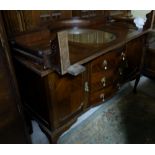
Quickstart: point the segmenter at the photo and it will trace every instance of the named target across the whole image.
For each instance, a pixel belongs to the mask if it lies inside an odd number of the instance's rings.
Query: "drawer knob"
[[[123,52],[122,51],[121,55],[123,62],[126,58],[125,57],[125,53]]]
[[[119,68],[119,74],[122,75],[123,73],[122,68]]]
[[[106,88],[106,78],[104,76],[101,80],[101,82],[104,88],[105,86]]]
[[[104,60],[102,64],[102,68],[103,66],[104,70],[107,70],[108,69],[107,64],[108,64],[107,60]]]
[[[118,89],[122,88],[120,87],[120,83],[117,83],[117,84]]]
[[[126,68],[130,67],[128,65],[128,61],[124,62],[127,64],[125,64]]]
[[[88,82],[85,82],[84,84],[84,88],[85,92],[89,92],[89,87]]]
[[[102,101],[105,101],[105,97],[104,93],[101,93],[100,95],[100,99],[102,99]]]

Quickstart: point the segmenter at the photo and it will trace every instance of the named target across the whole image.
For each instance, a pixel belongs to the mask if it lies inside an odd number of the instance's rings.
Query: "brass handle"
[[[104,88],[105,86],[106,88],[106,78],[104,76],[101,80],[101,82]]]
[[[123,53],[122,51],[121,55],[123,62],[126,58],[125,59],[126,56],[124,52]]]
[[[109,68],[107,67],[108,63],[107,60],[104,60],[102,64],[102,68],[103,66],[104,70],[107,70]]]
[[[0,41],[3,48],[5,47],[5,42],[2,36],[1,35],[0,33]]]
[[[117,83],[117,86],[119,90],[120,88],[120,83]]]
[[[89,92],[89,87],[88,82],[85,82],[84,87],[85,92]]]
[[[119,68],[119,74],[122,75],[123,73],[122,68]]]
[[[128,61],[127,62],[126,60],[125,65],[127,69],[129,65],[128,66]]]
[[[100,99],[102,99],[102,101],[105,101],[105,97],[104,93],[101,93],[100,95]]]

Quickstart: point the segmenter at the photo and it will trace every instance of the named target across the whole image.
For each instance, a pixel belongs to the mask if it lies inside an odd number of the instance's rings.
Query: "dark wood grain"
[[[144,38],[142,37],[137,38],[139,39],[135,39],[131,41],[127,44],[127,49],[125,54],[126,54],[125,58],[126,60],[124,61],[127,61],[127,66],[128,64],[126,71],[128,72],[124,74],[126,74],[126,79],[128,76],[129,80],[131,78],[132,80],[132,76],[137,73],[140,72],[140,68],[143,54],[144,42]],[[129,76],[130,74],[130,78]]]
[[[150,77],[151,78],[155,78],[155,47],[154,43],[153,43],[149,45],[146,49],[145,57],[144,64],[143,74],[146,76]]]
[[[5,30],[3,26],[3,21],[1,15],[1,11],[0,14],[0,23],[1,21],[0,30],[0,37],[1,35],[0,42],[0,143],[28,143],[28,132],[27,132],[22,112],[19,93],[18,92],[17,85],[11,59],[7,41],[6,39]]]
[[[58,10],[52,11],[46,10],[44,11],[24,11],[14,12],[12,15],[9,11],[4,17],[6,23],[7,29],[11,26],[17,26],[17,29],[8,30],[8,34],[12,37],[8,39],[15,42],[16,46],[12,44],[12,49],[16,47],[23,50],[28,53],[42,59],[44,61],[48,60],[52,62],[51,68],[44,68],[44,65],[33,59],[30,59],[23,54],[17,54],[13,49],[11,54],[15,57],[14,62],[24,108],[29,119],[35,119],[39,124],[42,129],[48,136],[53,143],[56,143],[58,137],[75,122],[80,115],[91,107],[100,104],[109,99],[118,91],[123,84],[133,79],[139,78],[141,74],[144,56],[145,36],[150,30],[146,29],[138,32],[131,20],[127,22],[123,20],[116,22],[111,22],[108,15],[114,12],[101,10],[97,11],[78,10],[76,11],[62,11]],[[67,60],[69,57],[70,65],[78,64],[83,65],[86,69],[85,71],[77,76],[72,76],[67,73],[63,76],[55,72],[56,68],[60,69],[63,67],[64,63],[61,58],[60,48],[63,49],[63,46],[59,47],[59,40],[57,34],[60,31],[76,27],[84,29],[90,29],[108,32],[114,34],[117,38],[111,41],[112,42],[97,44],[86,44],[69,41],[68,44],[69,50],[67,50]],[[122,11],[121,14],[126,16],[127,11]],[[154,64],[152,63],[147,66],[154,66]],[[78,16],[78,18],[70,18],[74,16]],[[57,45],[56,49],[51,45]],[[42,56],[43,54],[46,58]],[[138,79],[136,85],[137,87]]]
[[[68,75],[64,77],[58,75],[54,73],[48,76],[48,89],[49,99],[51,104],[50,105],[51,109],[50,110],[52,113],[53,123],[55,128],[60,127],[60,125],[71,118],[75,116],[81,111],[83,110],[84,106],[84,79],[83,74],[80,75],[76,77],[69,75]]]

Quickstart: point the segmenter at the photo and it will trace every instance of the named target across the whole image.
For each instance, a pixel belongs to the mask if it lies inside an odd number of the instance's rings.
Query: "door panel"
[[[84,106],[84,79],[83,74],[81,74],[75,77],[70,75],[67,75],[63,77],[55,73],[53,73],[48,77],[49,79],[49,85],[52,98],[53,117],[54,125],[56,127],[57,127],[62,123],[67,120],[73,117],[81,111],[83,111],[82,110]]]

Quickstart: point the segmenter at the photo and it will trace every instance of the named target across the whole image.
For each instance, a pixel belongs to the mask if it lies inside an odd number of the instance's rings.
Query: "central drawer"
[[[121,62],[124,61],[125,57],[125,48],[123,47],[109,52],[92,61],[90,64],[90,76],[89,74],[90,80],[89,78],[90,90],[89,94],[90,96],[90,104],[92,105],[103,102],[106,99],[113,95],[118,89],[120,85],[119,82],[122,75]]]
[[[98,90],[103,89],[113,84],[113,83],[117,83],[117,82],[119,79],[121,74],[120,71],[120,66],[122,59],[122,53],[124,52],[124,48],[121,48],[116,50],[108,52],[108,53],[98,58],[91,62],[90,67],[90,91],[93,92],[97,91]]]
[[[101,56],[93,61],[92,60],[91,67],[91,73],[92,75],[100,72],[105,73],[109,70],[114,70],[117,66],[118,62],[119,64],[121,52],[117,51],[112,51],[108,53],[102,56]]]
[[[117,69],[113,70],[109,70],[104,73],[100,72],[92,74],[94,75],[91,77],[90,84],[91,82],[90,86],[91,84],[90,91],[92,92],[96,92],[98,90],[105,89],[106,87],[110,87],[109,86],[114,84],[115,82],[116,84],[119,79],[119,73]]]

